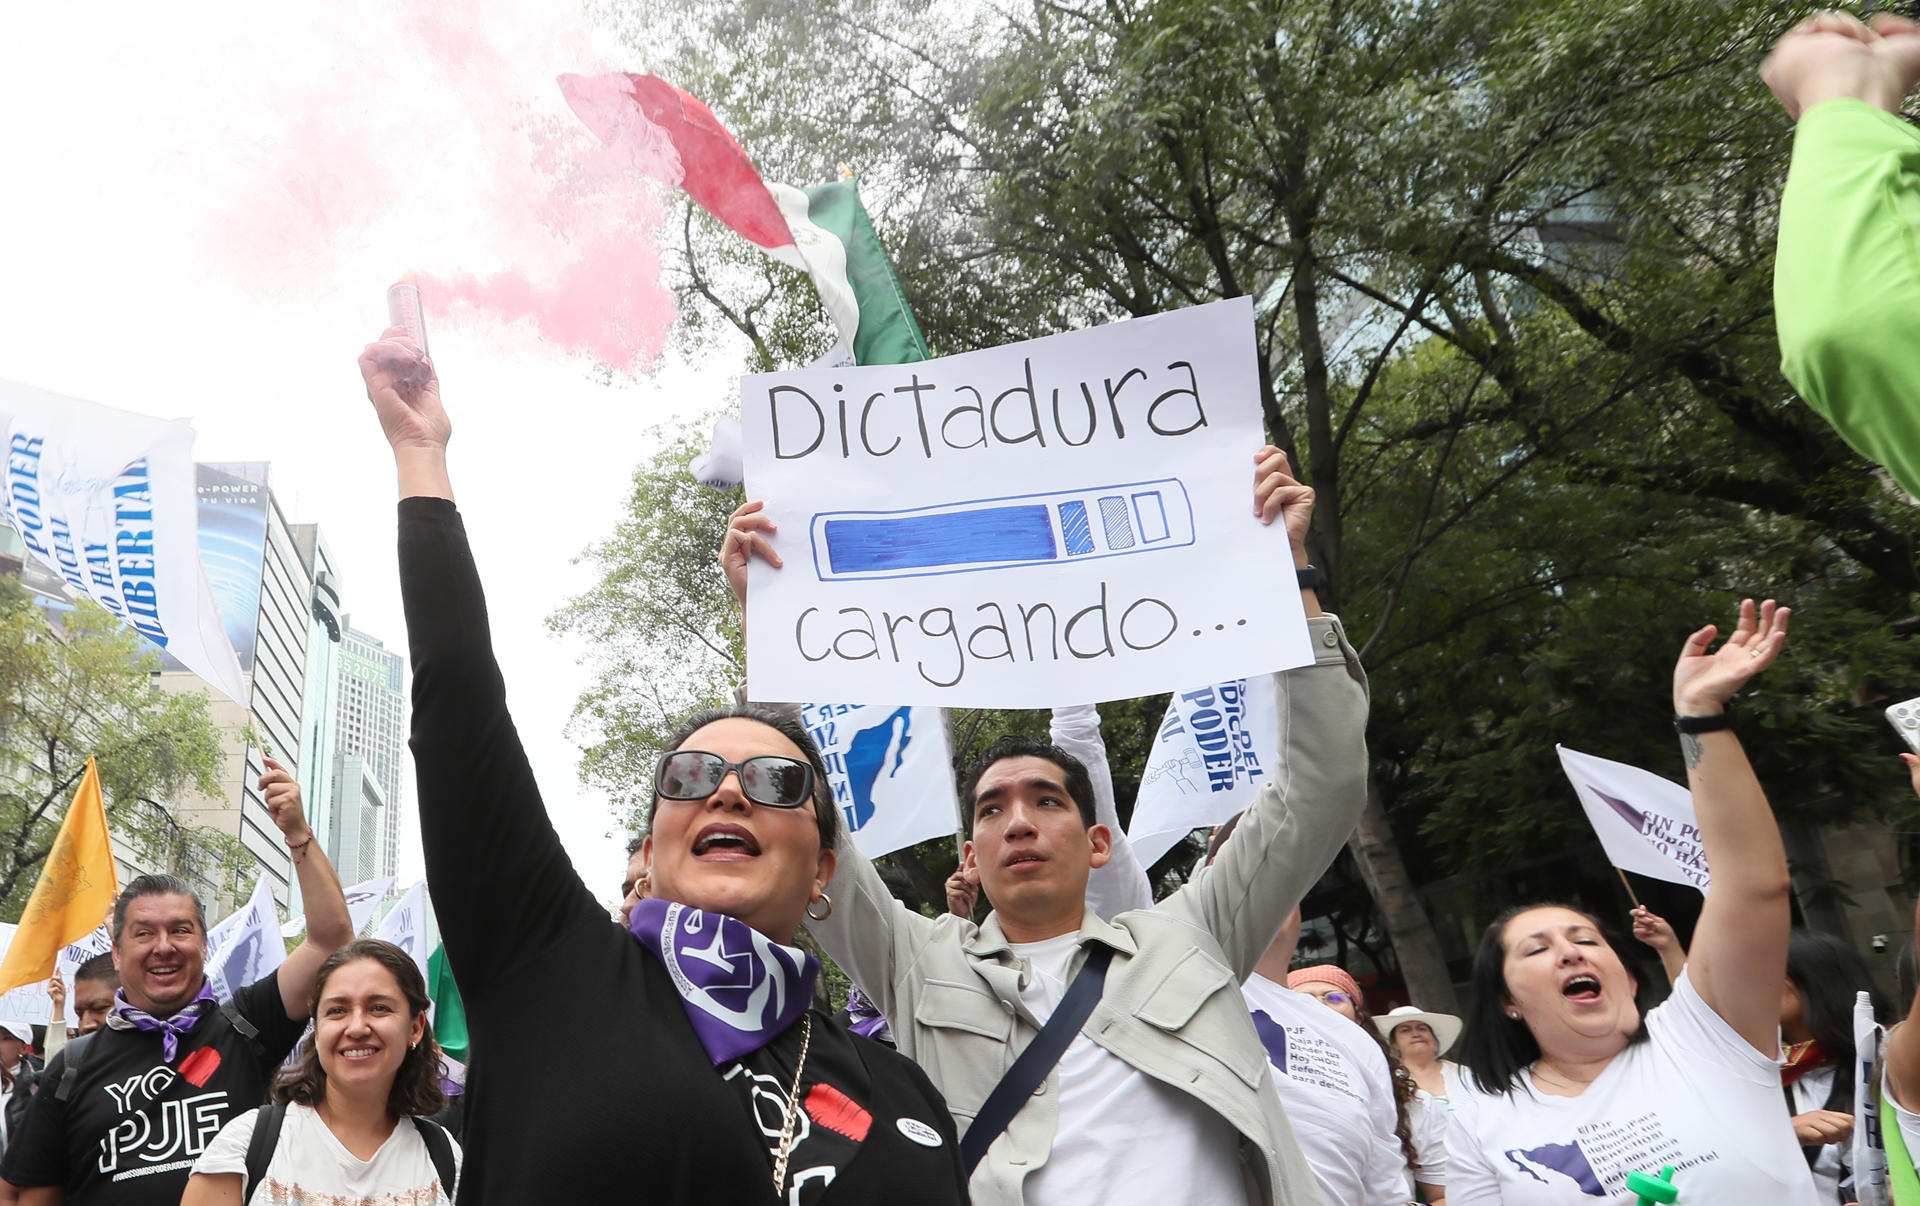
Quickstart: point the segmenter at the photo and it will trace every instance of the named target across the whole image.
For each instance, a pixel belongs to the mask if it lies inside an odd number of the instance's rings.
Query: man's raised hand
[[[767,538],[778,530],[771,518],[764,513],[764,501],[756,500],[745,503],[731,515],[719,558],[721,566],[737,602],[744,608],[747,599],[749,559],[756,554],[776,569],[784,564]]]
[[[1263,446],[1255,455],[1254,509],[1263,524],[1272,524],[1276,518],[1283,519],[1298,568],[1308,564],[1305,544],[1311,521],[1315,495],[1313,489],[1296,480],[1288,456],[1275,446]]]

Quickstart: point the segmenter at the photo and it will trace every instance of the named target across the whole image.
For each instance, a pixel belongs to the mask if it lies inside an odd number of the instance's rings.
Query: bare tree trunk
[[[1459,1015],[1453,984],[1432,923],[1414,888],[1398,849],[1382,795],[1370,775],[1367,804],[1349,845],[1374,900],[1380,909],[1412,1002],[1423,1009]]]

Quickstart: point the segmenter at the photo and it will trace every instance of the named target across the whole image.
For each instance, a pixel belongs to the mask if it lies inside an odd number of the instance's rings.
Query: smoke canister
[[[423,356],[429,352],[424,323],[424,314],[419,290],[413,281],[413,273],[407,273],[387,290],[389,326],[402,327]]]

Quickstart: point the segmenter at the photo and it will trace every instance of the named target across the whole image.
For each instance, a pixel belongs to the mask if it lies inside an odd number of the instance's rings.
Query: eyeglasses
[[[655,789],[660,798],[676,800],[704,800],[714,793],[730,771],[737,774],[743,796],[755,804],[780,808],[796,808],[807,800],[813,789],[813,767],[804,761],[781,755],[758,755],[734,763],[708,751],[682,749],[663,753],[656,766]]]
[[[1322,993],[1310,993],[1323,1003],[1333,1005],[1339,1005],[1353,1002],[1355,998],[1345,992],[1337,991]]]

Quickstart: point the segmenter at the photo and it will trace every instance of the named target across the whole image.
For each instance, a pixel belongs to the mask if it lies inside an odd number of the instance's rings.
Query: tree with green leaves
[[[0,796],[0,917],[18,919],[90,757],[96,759],[111,832],[155,866],[219,888],[231,888],[235,871],[250,858],[232,837],[179,824],[170,803],[185,791],[217,792],[221,748],[204,693],[161,692],[152,683],[160,661],[124,624],[90,602],[81,601],[54,626],[10,578],[0,590]]]
[[[710,103],[772,179],[809,180],[852,162],[930,345],[940,354],[1238,295],[1254,298],[1264,419],[1318,493],[1312,551],[1374,681],[1373,794],[1351,850],[1408,984],[1425,1006],[1447,1008],[1452,978],[1415,883],[1452,875],[1477,885],[1472,912],[1491,913],[1502,889],[1487,866],[1541,858],[1588,838],[1554,761],[1554,740],[1673,769],[1655,678],[1697,614],[1723,612],[1728,596],[1791,591],[1807,635],[1751,712],[1783,735],[1758,753],[1805,885],[1821,874],[1810,826],[1904,806],[1857,752],[1885,738],[1874,707],[1915,680],[1916,512],[1803,405],[1778,374],[1771,324],[1772,222],[1791,132],[1753,71],[1792,16],[1758,0],[1676,6],[1637,1],[1600,10],[1565,0],[1240,0],[1073,0],[946,12],[896,0],[847,0],[804,6],[710,0],[624,0],[653,65]],[[709,286],[734,314],[817,313],[806,291],[709,273]],[[692,215],[688,271],[728,243]]]

